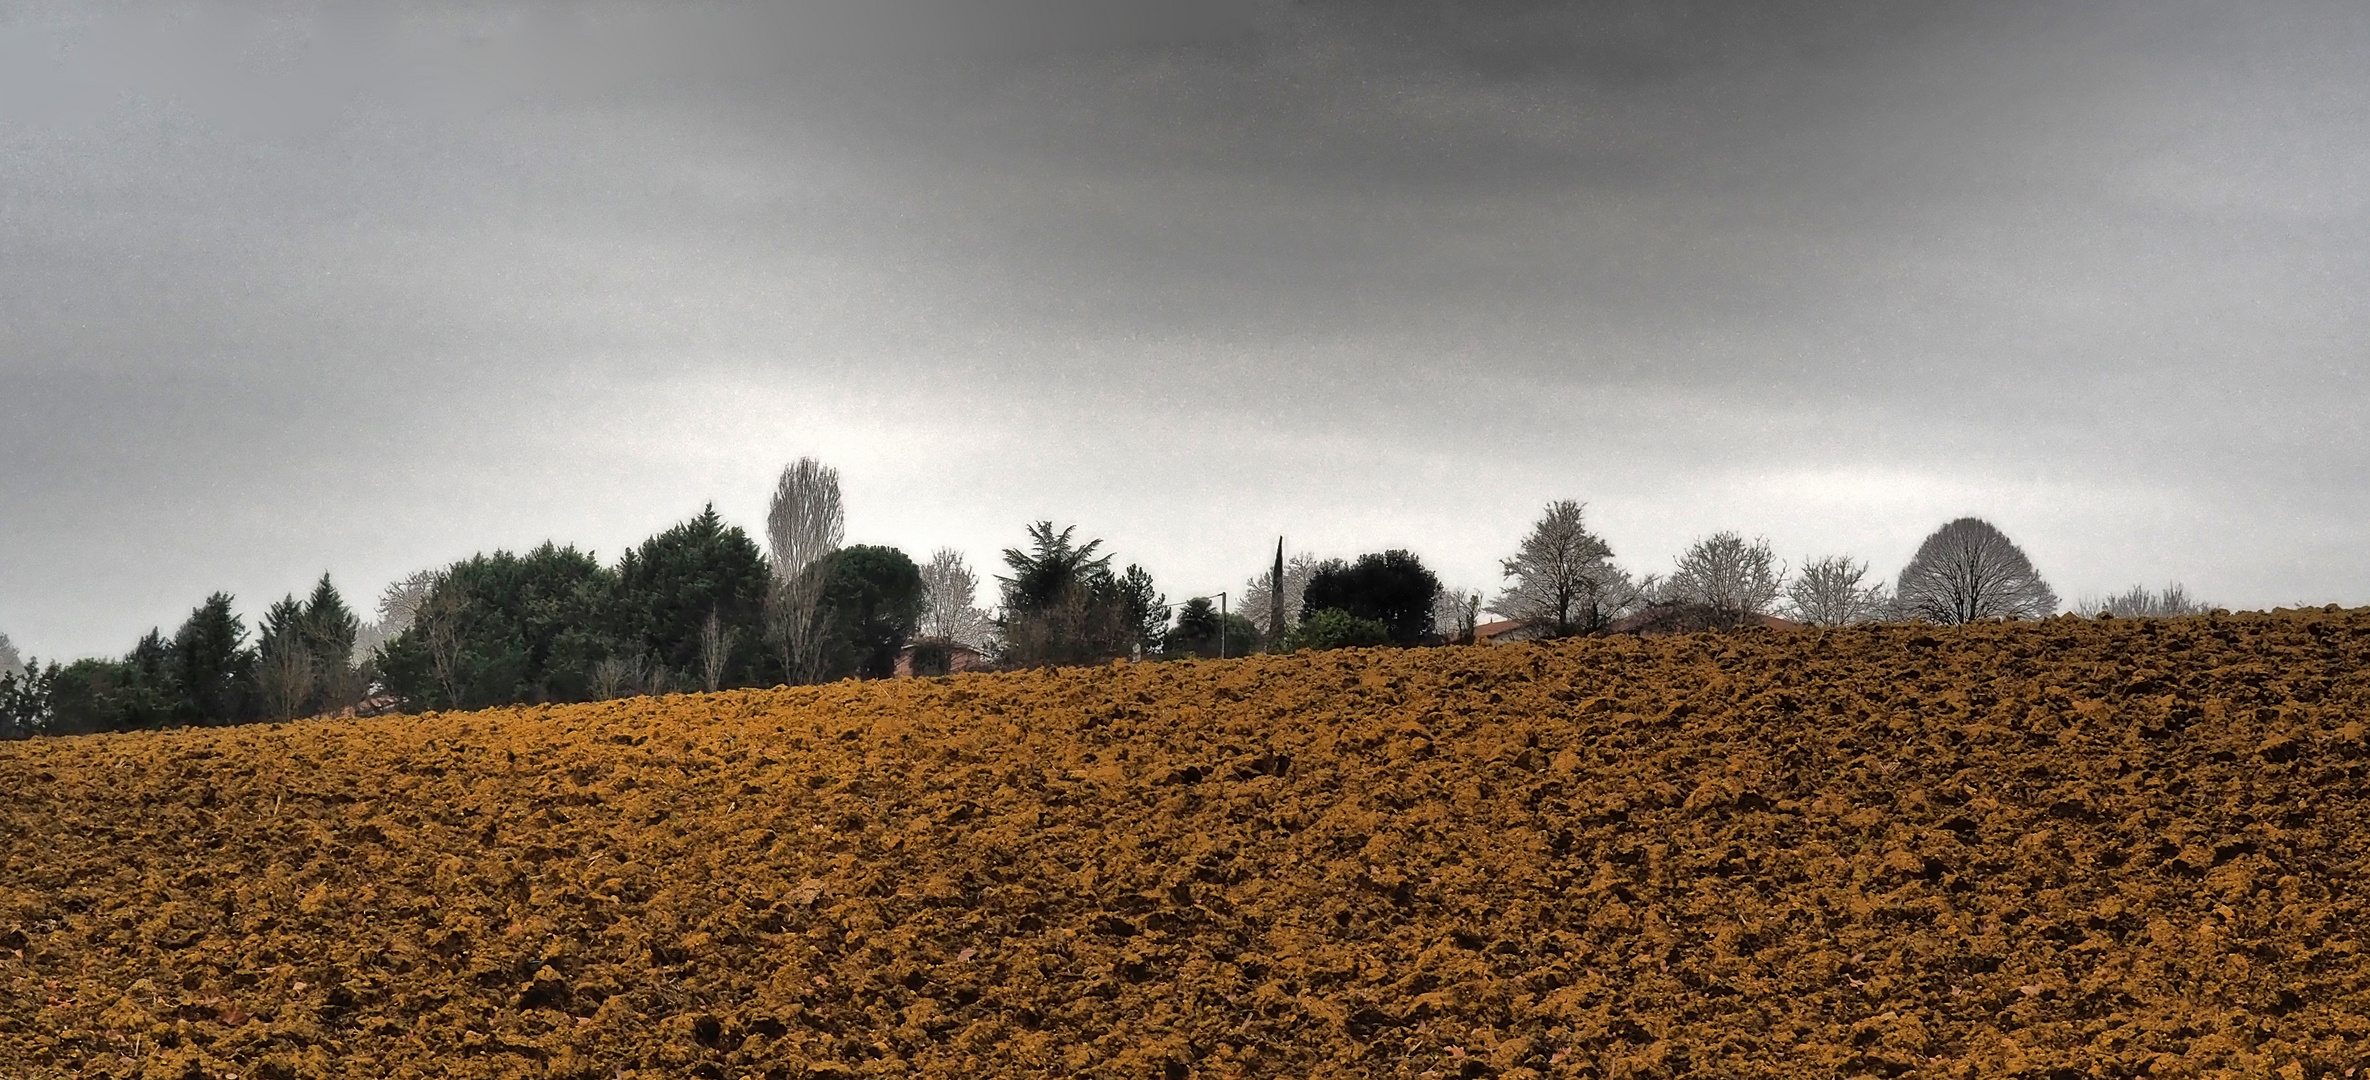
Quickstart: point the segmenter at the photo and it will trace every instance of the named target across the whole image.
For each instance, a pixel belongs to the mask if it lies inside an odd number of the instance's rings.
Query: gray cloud
[[[1718,3],[1099,4],[910,2],[772,5],[380,5],[255,16],[246,7],[28,8],[0,24],[0,379],[0,624],[28,652],[110,652],[219,587],[253,607],[329,568],[355,590],[476,549],[560,537],[611,551],[714,498],[751,523],[769,470],[803,452],[846,463],[858,534],[920,550],[954,542],[984,564],[1034,516],[1080,520],[1183,592],[1225,587],[1276,531],[1330,550],[1405,543],[1479,586],[1540,500],[1587,497],[1625,558],[1651,569],[1693,535],[1731,527],[1897,563],[1931,524],[1965,511],[1998,515],[2070,596],[2173,575],[2232,604],[2364,598],[2370,584],[2342,541],[2365,523],[2360,367],[2370,147],[2370,20],[2357,5]]]

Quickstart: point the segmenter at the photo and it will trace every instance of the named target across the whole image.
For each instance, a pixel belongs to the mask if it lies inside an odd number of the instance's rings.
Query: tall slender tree
[[[712,693],[722,688],[730,655],[737,637],[737,628],[727,627],[717,610],[712,609],[700,627],[698,659],[705,690]]]
[[[1245,580],[1240,599],[1241,612],[1251,613],[1245,618],[1271,619],[1280,605],[1282,626],[1287,634],[1304,616],[1303,605],[1307,584],[1324,562],[1311,552],[1293,553],[1286,561],[1280,577],[1282,584],[1280,591],[1274,584],[1279,577],[1272,566]],[[1267,632],[1264,637],[1272,645],[1281,640],[1280,636]]]
[[[61,673],[61,667],[54,662],[44,668],[37,661],[27,661],[20,658],[14,665],[0,670],[0,740],[24,738],[55,731],[54,687]]]
[[[1285,631],[1283,595],[1286,569],[1283,537],[1279,535],[1275,555],[1268,582],[1266,636],[1268,641],[1280,641]]]
[[[1158,591],[1150,573],[1138,565],[1131,564],[1116,578],[1116,585],[1133,638],[1133,657],[1149,658],[1158,654],[1163,647],[1171,616],[1171,610],[1164,595]]]
[[[838,471],[810,457],[803,457],[783,470],[770,503],[767,524],[772,560],[767,612],[768,632],[777,649],[787,679],[795,683],[810,683],[822,679],[829,649],[828,630],[822,623],[822,596],[827,583],[817,565],[838,548],[844,536],[845,520]]]

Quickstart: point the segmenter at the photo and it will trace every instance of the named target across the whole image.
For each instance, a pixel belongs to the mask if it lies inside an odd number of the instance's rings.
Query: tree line
[[[843,544],[846,524],[837,471],[809,457],[783,470],[770,501],[763,544],[709,508],[604,562],[574,547],[548,542],[521,554],[497,550],[409,576],[381,593],[374,622],[358,618],[325,574],[308,594],[271,603],[251,633],[226,594],[208,596],[170,636],[152,629],[125,656],[45,664],[23,659],[0,634],[0,737],[239,723],[349,712],[456,709],[994,668],[1219,657],[1303,649],[1467,643],[1486,629],[1494,640],[1606,634],[1716,631],[1783,621],[1820,626],[1903,619],[1938,623],[2048,617],[2060,601],[2022,551],[1990,523],[1965,517],[1938,528],[1890,583],[1870,579],[1868,563],[1839,553],[1785,567],[1767,540],[1722,531],[1692,543],[1666,572],[1637,574],[1619,564],[1576,500],[1551,502],[1501,566],[1504,585],[1494,596],[1445,586],[1415,553],[1400,548],[1329,560],[1276,548],[1271,565],[1232,595],[1195,596],[1173,606],[1141,565],[1118,566],[1101,541],[1043,520],[1025,526],[1023,543],[1003,551],[994,612],[976,606],[980,580],[958,552],[941,548],[922,563],[893,546]],[[2124,617],[2192,614],[2210,608],[2176,585],[2081,602]]]

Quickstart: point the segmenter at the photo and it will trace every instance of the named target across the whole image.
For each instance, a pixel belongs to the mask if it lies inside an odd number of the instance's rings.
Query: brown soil
[[[1327,1076],[2351,1076],[2370,1060],[2370,801],[2364,798],[2370,611],[1937,629],[1910,626],[1415,651],[1362,651],[677,697],[605,704],[40,741],[0,746],[0,1076],[1132,1077]]]

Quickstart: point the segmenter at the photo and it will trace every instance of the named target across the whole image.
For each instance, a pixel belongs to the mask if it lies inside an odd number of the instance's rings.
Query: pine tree
[[[623,555],[617,565],[617,615],[621,645],[649,655],[671,672],[700,673],[703,684],[709,666],[708,623],[712,617],[718,625],[714,641],[721,651],[716,677],[722,686],[748,685],[760,679],[763,656],[764,608],[769,573],[758,545],[741,528],[724,524],[711,503],[693,518],[657,534]]]
[[[274,719],[290,719],[306,715],[318,681],[314,657],[303,638],[304,606],[291,595],[269,606],[260,622],[257,649],[257,680],[266,717]]]
[[[255,655],[246,645],[247,629],[231,608],[232,598],[226,593],[215,593],[196,609],[176,633],[169,646],[170,664],[180,693],[176,706],[177,719],[185,723],[219,725],[250,719],[256,700],[254,673]]]

